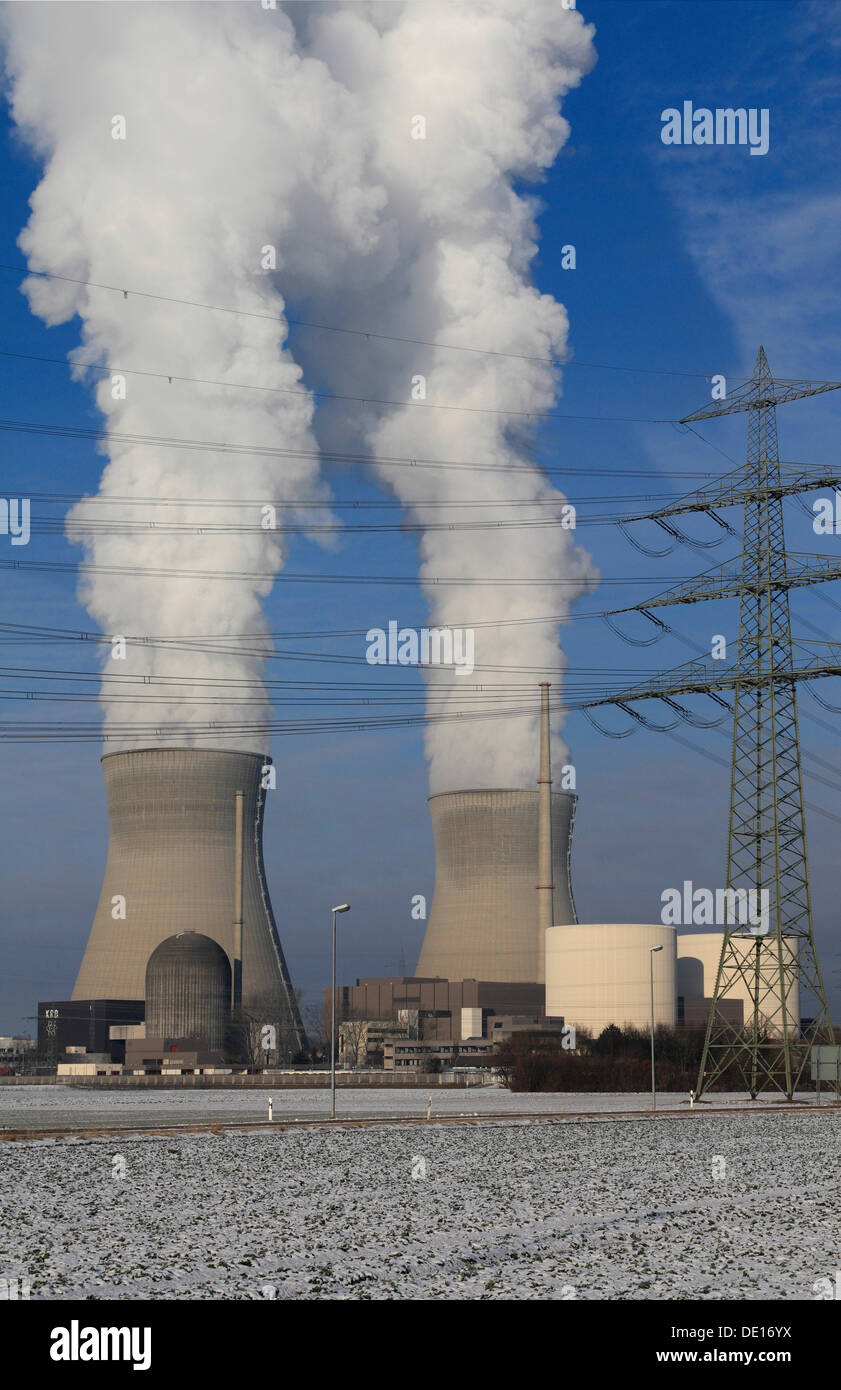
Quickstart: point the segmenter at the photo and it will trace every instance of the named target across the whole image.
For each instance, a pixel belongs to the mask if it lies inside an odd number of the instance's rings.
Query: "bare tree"
[[[271,998],[251,1000],[247,1005],[241,1004],[233,1011],[231,1017],[229,1050],[241,1057],[249,1067],[277,1066],[290,1062],[298,1051],[297,1032],[288,1013]]]
[[[329,1050],[330,1024],[329,1005],[325,1008],[324,1003],[312,1003],[303,1007],[302,1014],[304,1026],[312,1052],[320,1054],[322,1058],[328,1056]]]
[[[343,1020],[339,1026],[339,1058],[351,1067],[362,1065],[367,1061],[367,1046],[369,1023],[367,1019],[354,1015]]]

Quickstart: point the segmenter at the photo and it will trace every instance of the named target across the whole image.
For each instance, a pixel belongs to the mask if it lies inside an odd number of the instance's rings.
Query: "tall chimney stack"
[[[242,945],[243,923],[243,810],[244,796],[242,790],[237,790],[235,800],[234,910],[233,933],[232,1008],[236,1008],[242,1001]]]
[[[539,957],[542,961],[545,948],[545,932],[554,925],[554,885],[553,881],[551,779],[550,764],[549,682],[541,682],[540,753],[538,788],[538,942]]]

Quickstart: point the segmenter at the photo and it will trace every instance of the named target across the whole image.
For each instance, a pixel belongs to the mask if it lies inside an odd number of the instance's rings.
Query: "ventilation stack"
[[[538,789],[538,931],[541,954],[545,949],[546,932],[554,925],[554,891],[552,853],[552,826],[549,697],[550,682],[542,682],[540,686],[541,696],[540,737],[540,755]]]

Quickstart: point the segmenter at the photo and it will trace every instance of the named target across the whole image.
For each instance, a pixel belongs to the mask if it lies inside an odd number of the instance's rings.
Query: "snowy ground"
[[[689,1117],[620,1123],[522,1123],[209,1134],[0,1143],[0,1275],[28,1275],[33,1298],[288,1299],[815,1299],[815,1285],[838,1269],[840,1114],[702,1114]],[[111,1094],[109,1099],[137,1105],[137,1098]]]
[[[272,1097],[274,1118],[310,1119],[329,1116],[329,1090],[300,1089],[270,1092],[263,1090],[110,1090],[58,1085],[54,1086],[0,1086],[0,1130],[113,1125],[171,1125],[266,1119],[269,1093]],[[649,1109],[651,1093],[635,1094],[519,1094],[494,1086],[468,1089],[433,1089],[433,1115],[484,1114],[536,1114]],[[424,1090],[343,1089],[337,1093],[337,1113],[348,1117],[426,1115],[428,1095]],[[688,1099],[684,1093],[658,1095],[660,1108],[688,1109]],[[744,1104],[745,1096],[716,1095],[711,1104]],[[804,1103],[814,1103],[814,1094],[803,1093]],[[768,1096],[766,1102],[782,1099]]]

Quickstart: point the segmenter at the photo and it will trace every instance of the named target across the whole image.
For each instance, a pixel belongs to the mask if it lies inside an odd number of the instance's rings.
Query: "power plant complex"
[[[102,759],[109,818],[108,856],[100,898],[71,999],[39,1004],[40,1043],[70,1074],[118,1065],[137,1072],[168,1070],[212,1072],[234,1062],[288,1063],[306,1052],[307,1042],[270,901],[261,845],[269,759],[263,754],[215,750],[152,748],[109,754]],[[664,923],[582,924],[577,919],[572,890],[571,854],[577,795],[551,789],[548,683],[542,683],[538,788],[471,789],[430,796],[436,867],[434,895],[416,974],[411,977],[361,979],[338,990],[341,1059],[354,1066],[382,1056],[385,1066],[420,1069],[469,1056],[475,1064],[517,1031],[598,1035],[606,1026],[705,1026],[724,940],[723,932],[683,933]],[[744,988],[725,1003],[735,1026],[743,1026],[752,1002]],[[796,990],[786,1012],[789,1023],[799,1016]],[[255,1058],[255,1029],[265,1050]]]
[[[579,923],[574,906],[570,868],[576,794],[551,790],[549,684],[542,681],[537,788],[457,789],[430,797],[436,860],[435,892],[416,977],[360,981],[333,997],[344,1013],[346,1060],[358,1064],[376,1037],[391,1065],[420,1068],[453,1060],[463,1047],[476,1058],[516,1030],[557,1029],[567,1038],[613,1025],[706,1027],[698,1093],[736,1071],[753,1097],[768,1086],[792,1097],[805,1074],[813,1044],[838,1052],[814,943],[794,689],[797,679],[836,674],[834,664],[766,666],[762,652],[777,650],[776,622],[787,652],[791,642],[781,497],[816,487],[814,474],[784,481],[778,459],[775,404],[837,388],[837,383],[776,380],[760,347],[752,377],[728,398],[685,418],[748,412],[748,454],[738,485],[724,482],[649,515],[649,520],[743,503],[746,512],[738,593],[742,630],[754,634],[731,669],[709,668],[646,682],[590,703],[608,706],[701,693],[734,700],[727,888],[716,892],[714,915],[695,915],[687,882],[682,905],[656,923]],[[111,837],[103,890],[72,999],[39,1005],[39,1036],[77,1050],[155,1069],[175,1052],[201,1070],[248,1049],[246,1038],[255,1025],[267,1031],[275,1061],[290,1060],[307,1046],[268,895],[262,855],[263,777],[269,762],[258,753],[149,749],[104,757]],[[700,581],[638,608],[719,596],[719,590]],[[801,984],[815,1011],[801,1027]],[[721,925],[721,931],[677,931],[688,922]],[[766,591],[776,593],[773,622],[760,597]],[[772,556],[757,517],[777,538]],[[828,577],[819,568],[797,578],[800,583]]]

